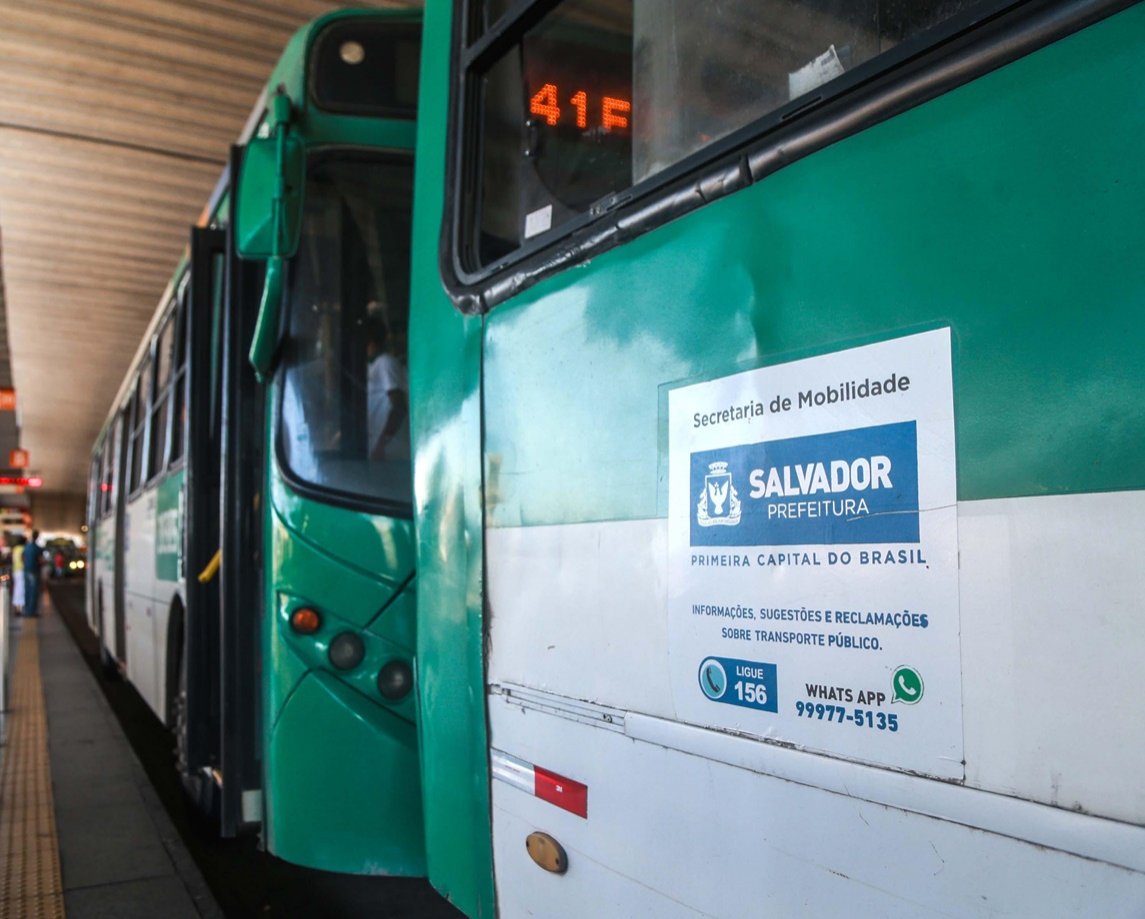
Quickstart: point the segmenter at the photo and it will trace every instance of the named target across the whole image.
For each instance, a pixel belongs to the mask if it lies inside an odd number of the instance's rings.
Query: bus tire
[[[187,696],[186,669],[181,658],[181,641],[177,658],[178,673],[177,688],[168,706],[175,738],[175,765],[183,792],[196,816],[205,821],[213,828],[217,826],[219,798],[213,779],[202,770],[189,768],[187,742],[189,726],[187,718]]]
[[[177,596],[172,602],[169,609],[166,643],[166,665],[164,677],[165,725],[171,731],[176,727],[176,699],[181,691],[185,692],[183,652],[185,646],[184,627],[184,614],[181,602]]]

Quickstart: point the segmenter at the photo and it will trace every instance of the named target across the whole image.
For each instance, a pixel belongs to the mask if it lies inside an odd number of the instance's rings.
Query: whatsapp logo
[[[920,701],[923,696],[924,688],[922,677],[916,669],[908,666],[900,666],[894,672],[892,679],[892,703],[897,702],[908,704],[914,704]]]

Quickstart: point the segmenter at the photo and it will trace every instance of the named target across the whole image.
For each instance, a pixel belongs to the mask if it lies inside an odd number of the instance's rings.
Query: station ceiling
[[[44,479],[33,506],[66,507],[79,524],[90,449],[187,240],[189,226],[197,219],[273,66],[292,32],[307,20],[343,4],[307,0],[0,0],[0,289],[0,334],[6,322],[8,351],[0,354],[0,387],[15,385],[18,414],[0,411],[0,471],[16,442],[30,453],[30,470]],[[415,6],[418,2],[358,2],[373,7]]]

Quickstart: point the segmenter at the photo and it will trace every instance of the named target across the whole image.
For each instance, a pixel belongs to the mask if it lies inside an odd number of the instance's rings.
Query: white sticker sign
[[[963,778],[955,454],[950,332],[942,329],[755,370],[672,390],[669,394],[669,643],[672,690],[678,717],[687,722],[743,733],[845,758],[947,778]]]

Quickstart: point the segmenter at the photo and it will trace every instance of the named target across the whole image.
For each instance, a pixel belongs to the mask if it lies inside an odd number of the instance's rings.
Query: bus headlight
[[[393,660],[386,663],[381,669],[378,675],[377,684],[380,694],[389,701],[397,701],[404,697],[412,687],[412,672],[410,668],[404,661]]]
[[[347,631],[339,634],[330,643],[328,654],[330,662],[336,669],[344,671],[352,670],[362,662],[365,654],[365,648],[362,639],[355,633]]]

